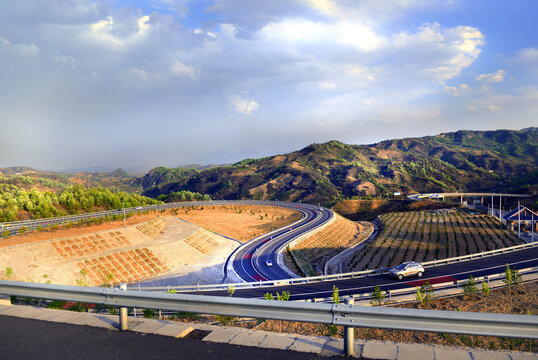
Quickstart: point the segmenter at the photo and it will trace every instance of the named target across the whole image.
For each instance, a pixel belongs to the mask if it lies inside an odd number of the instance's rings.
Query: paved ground
[[[133,332],[121,332],[114,330],[93,327],[43,321],[5,316],[0,316],[0,359],[8,359],[12,360],[21,359],[76,359],[80,360],[111,359],[202,359],[206,360],[239,359],[273,360],[278,359],[321,359],[342,358],[339,356],[330,357],[298,352],[289,352],[282,350],[261,348],[208,342],[195,339],[177,339],[172,337]]]
[[[231,359],[342,359],[344,341],[335,338],[282,334],[228,327],[129,317],[129,331],[121,332],[117,330],[118,316],[82,313],[25,306],[10,306],[0,305],[0,359],[120,359],[139,359],[184,358],[192,360]],[[538,359],[538,354],[502,351],[489,351],[467,348],[375,341],[355,340],[355,354],[357,358],[403,360],[435,359],[466,360],[525,360]]]

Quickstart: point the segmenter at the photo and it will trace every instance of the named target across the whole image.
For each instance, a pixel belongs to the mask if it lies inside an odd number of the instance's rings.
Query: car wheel
[[[403,279],[403,275],[399,274],[398,277],[399,280],[402,280]]]
[[[422,272],[418,272],[418,275],[417,273],[418,277],[422,277],[423,273]]]

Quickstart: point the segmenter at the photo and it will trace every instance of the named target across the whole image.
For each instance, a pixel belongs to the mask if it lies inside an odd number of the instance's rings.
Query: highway
[[[433,284],[467,279],[471,274],[475,277],[486,276],[503,272],[507,263],[513,268],[520,269],[538,267],[538,247],[529,248],[476,259],[443,265],[428,267],[422,279],[410,278],[399,281],[379,274],[342,280],[303,282],[297,284],[267,287],[256,286],[236,289],[234,296],[250,298],[261,298],[267,293],[290,291],[290,300],[300,300],[331,297],[333,286],[338,287],[341,296],[370,293],[375,285],[379,285],[385,291],[406,288],[414,289],[426,280]],[[235,271],[246,281],[254,283],[265,280],[280,280],[294,277],[279,265],[277,259],[278,251],[291,241],[311,230],[328,222],[334,215],[331,210],[308,204],[262,201],[212,201],[208,202],[190,202],[148,206],[141,209],[126,209],[127,213],[142,210],[162,209],[191,206],[226,205],[230,204],[243,205],[263,205],[287,207],[300,211],[304,216],[297,222],[257,238],[243,245],[229,258]],[[103,213],[90,213],[67,217],[28,221],[22,221],[10,224],[10,230],[39,223],[51,224],[69,221],[73,218],[89,218],[103,216]],[[226,291],[192,291],[199,294],[224,296],[228,295]],[[118,209],[106,213],[119,214]],[[267,261],[273,263],[269,267]]]
[[[400,281],[381,274],[342,280],[320,281],[308,283],[267,287],[240,288],[235,290],[234,296],[248,298],[263,298],[266,293],[270,293],[274,295],[278,292],[290,291],[290,300],[303,300],[317,298],[330,298],[333,292],[333,286],[338,287],[340,296],[370,293],[377,284],[383,291],[408,288],[413,289],[421,285],[427,280],[432,284],[444,283],[468,279],[471,274],[474,278],[502,273],[508,263],[511,268],[520,269],[538,267],[538,247],[534,247],[517,251],[465,261],[430,267],[427,268],[422,278],[414,277],[405,278]],[[191,293],[206,295],[227,296],[226,291],[200,291]]]
[[[303,217],[297,222],[252,240],[242,246],[232,255],[234,259],[233,264],[234,269],[241,278],[248,282],[271,280],[288,279],[294,276],[285,269],[279,266],[277,259],[278,252],[291,241],[309,231],[324,224],[333,217],[333,212],[327,209],[312,205],[307,204],[289,203],[286,207],[296,210],[302,213]]]

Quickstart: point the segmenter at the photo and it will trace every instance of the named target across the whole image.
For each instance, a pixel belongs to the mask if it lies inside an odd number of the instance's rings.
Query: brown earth
[[[297,211],[285,208],[268,206],[221,205],[217,206],[210,206],[198,207],[187,209],[179,209],[178,216],[183,219],[218,233],[238,240],[244,242],[271,231],[292,223],[300,219],[301,215]]]
[[[36,242],[60,238],[64,238],[76,236],[124,227],[124,223],[121,219],[120,221],[108,221],[102,224],[96,225],[95,224],[69,227],[63,226],[56,230],[54,230],[47,228],[42,231],[35,231],[0,239],[0,248],[10,246]],[[168,216],[173,215],[168,211],[165,213],[158,213],[160,212],[146,214],[134,215],[126,219],[127,226],[142,223],[156,218],[160,216]]]
[[[244,242],[262,234],[294,222],[300,219],[301,215],[294,210],[269,206],[212,206],[201,208],[191,208],[186,212],[180,208],[177,213],[178,217],[223,235],[231,237]],[[65,238],[124,227],[123,219],[118,221],[110,221],[97,225],[93,224],[69,227],[63,226],[56,230],[47,228],[42,231],[35,231],[0,239],[0,248],[4,247],[60,238]],[[170,210],[146,213],[136,214],[125,219],[127,226],[139,224],[159,217],[174,216],[177,212]]]

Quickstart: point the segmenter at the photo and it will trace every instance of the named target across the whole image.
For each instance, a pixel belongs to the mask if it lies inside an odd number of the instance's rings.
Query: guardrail
[[[395,308],[354,306],[351,299],[349,304],[326,304],[291,302],[180,294],[141,292],[116,288],[89,288],[73,286],[18,282],[1,280],[0,285],[0,294],[16,296],[91,303],[121,307],[120,312],[120,329],[127,329],[126,307],[141,308],[209,314],[306,322],[346,326],[345,337],[346,345],[353,341],[352,327],[363,327],[478,335],[538,339],[538,316],[444,311]],[[347,350],[352,352],[353,347],[346,346]]]
[[[192,291],[201,291],[224,290],[231,286],[235,288],[259,287],[268,286],[291,285],[315,282],[329,281],[349,279],[364,277],[386,273],[391,267],[370,270],[366,270],[358,272],[345,273],[312,277],[308,277],[279,280],[274,280],[246,283],[236,283],[205,285],[191,285],[168,287],[139,287],[131,286],[128,288],[135,289],[161,291],[165,291],[172,289],[185,292]],[[529,248],[538,246],[538,241],[531,243],[523,244],[505,248],[457,257],[431,261],[422,263],[425,268],[446,264],[474,259]]]

